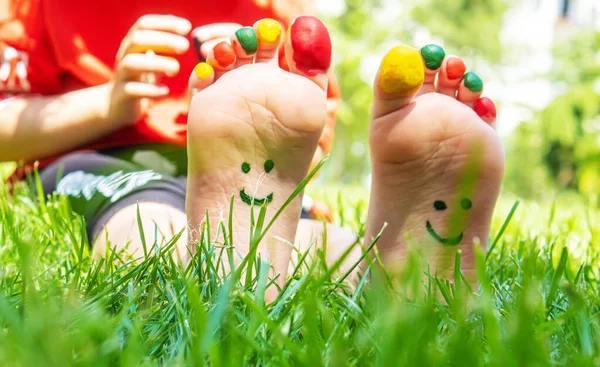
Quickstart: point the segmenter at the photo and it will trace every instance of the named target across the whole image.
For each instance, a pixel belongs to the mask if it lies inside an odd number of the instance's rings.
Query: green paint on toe
[[[423,58],[426,67],[430,70],[436,70],[440,68],[442,63],[445,56],[445,52],[443,48],[439,46],[432,44],[424,46],[421,50],[421,54]]]
[[[258,48],[258,41],[254,29],[250,27],[244,27],[237,30],[235,34],[242,48],[243,48],[247,55],[251,55],[255,54]]]
[[[473,72],[466,72],[463,78],[465,86],[471,91],[474,92],[481,92],[483,89],[483,83],[481,79],[478,75]]]

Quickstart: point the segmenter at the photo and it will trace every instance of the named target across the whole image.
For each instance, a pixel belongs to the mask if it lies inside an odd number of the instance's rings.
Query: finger
[[[252,27],[245,27],[238,29],[235,33],[231,35],[231,43],[233,48],[236,55],[236,67],[247,64],[251,64],[253,62],[254,56],[257,51],[258,47],[258,42],[255,31]]]
[[[208,25],[195,28],[192,32],[192,38],[197,39],[198,41],[203,43],[215,38],[227,38],[238,29],[242,27],[242,25],[235,23],[216,23]]]
[[[151,30],[175,33],[181,35],[187,35],[191,29],[191,24],[187,19],[171,15],[144,15],[138,19],[138,20],[131,29],[131,33],[136,30]]]
[[[457,98],[459,101],[471,107],[473,107],[474,102],[481,97],[483,89],[483,83],[480,77],[476,73],[472,72],[465,73],[461,82],[459,86]]]
[[[241,25],[234,23],[217,23],[195,28],[192,32],[192,39],[200,61],[205,61],[209,51],[219,42],[227,40],[231,34],[241,27]],[[204,45],[210,41],[212,41],[209,45]]]
[[[300,16],[293,21],[287,34],[285,45],[285,54],[291,72],[304,76],[311,80],[321,87],[323,90],[327,90],[328,74],[328,70],[331,64],[332,52],[332,46],[328,30],[324,24],[317,18],[313,16]]]
[[[144,83],[155,84],[157,84],[157,74],[154,72],[145,72],[140,75],[139,80],[140,81]],[[148,57],[156,56],[156,55],[153,51],[149,50],[145,52],[145,55],[150,56]]]
[[[207,57],[207,63],[213,67],[215,75],[215,81],[226,72],[230,70],[235,66],[236,56],[232,46],[226,42],[221,42],[214,47],[209,53]]]
[[[258,48],[255,59],[256,64],[260,62],[277,64],[278,56],[278,50],[282,35],[282,28],[279,22],[272,19],[267,18],[259,21],[254,24],[253,27],[257,36],[258,42]]]
[[[133,53],[142,53],[148,50],[151,50],[157,53],[182,54],[186,52],[189,48],[189,41],[185,37],[166,32],[149,30],[137,30],[129,36],[126,42],[124,54]]]
[[[496,107],[493,101],[486,97],[478,98],[474,103],[473,109],[481,119],[490,125],[495,128],[496,116]]]
[[[117,66],[117,77],[122,80],[126,80],[134,78],[144,73],[160,73],[171,77],[177,74],[180,69],[180,65],[178,61],[172,57],[149,54],[134,54],[126,54],[120,61]]]
[[[153,84],[138,82],[126,82],[124,86],[124,90],[126,94],[131,97],[138,98],[149,98],[160,97],[165,96],[169,94],[169,88],[165,86],[158,86]]]
[[[205,62],[200,62],[202,63],[197,64],[193,71],[190,75],[189,82],[189,90],[191,95],[193,96],[209,86],[213,83],[215,79],[214,70],[211,65]]]

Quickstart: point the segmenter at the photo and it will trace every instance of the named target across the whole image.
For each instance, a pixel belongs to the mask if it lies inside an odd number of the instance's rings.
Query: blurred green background
[[[485,83],[484,94],[496,102],[498,109],[498,131],[505,145],[507,160],[504,190],[526,198],[539,199],[554,198],[562,193],[590,195],[600,192],[600,0],[316,0],[317,10],[332,32],[334,47],[334,62],[341,89],[343,102],[339,112],[333,153],[321,180],[327,183],[340,183],[368,185],[370,172],[367,133],[371,100],[371,83],[381,58],[387,50],[400,43],[421,47],[429,42],[443,45],[448,53],[463,56],[470,68],[480,74]]]

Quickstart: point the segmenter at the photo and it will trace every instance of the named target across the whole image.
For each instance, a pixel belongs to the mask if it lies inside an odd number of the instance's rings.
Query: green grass
[[[193,260],[186,268],[176,265],[168,254],[174,242],[157,246],[152,233],[144,233],[147,257],[121,265],[116,253],[98,264],[91,261],[83,220],[71,211],[65,197],[54,196],[38,202],[23,184],[11,196],[5,186],[0,191],[0,366],[139,365],[193,365],[232,366],[242,365],[301,366],[403,365],[412,366],[542,366],[549,365],[588,366],[600,364],[598,273],[597,243],[600,213],[596,207],[567,210],[569,203],[545,206],[526,202],[509,214],[517,205],[507,194],[499,204],[493,226],[490,252],[477,251],[477,268],[482,285],[472,290],[462,281],[454,285],[431,276],[424,277],[417,253],[411,257],[405,270],[393,285],[387,284],[386,275],[373,266],[354,291],[343,283],[340,275],[322,263],[303,264],[286,283],[276,301],[266,305],[264,295],[268,285],[267,266],[253,255],[229,276],[223,276],[221,254],[229,249],[228,224],[222,223],[225,243],[211,243],[206,229]],[[364,189],[346,189],[343,198],[337,188],[312,188],[314,196],[332,197],[338,220],[360,235],[364,232],[366,206]],[[256,208],[253,224],[253,247],[269,228],[260,209]]]

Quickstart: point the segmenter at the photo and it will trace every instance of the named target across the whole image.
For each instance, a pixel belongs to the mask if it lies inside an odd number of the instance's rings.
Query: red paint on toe
[[[455,57],[450,57],[447,62],[446,66],[446,70],[448,78],[452,80],[457,79],[463,76],[466,71],[466,67],[462,59]]]
[[[313,76],[327,73],[331,63],[332,47],[329,33],[325,25],[317,18],[313,16],[300,16],[295,20],[290,29],[290,38],[293,51],[293,59],[298,69],[308,76]]]
[[[233,47],[229,43],[225,42],[221,42],[214,46],[213,51],[215,59],[221,67],[226,68],[230,66],[235,63],[236,59],[235,53]]]
[[[489,98],[485,97],[481,97],[475,101],[473,108],[476,113],[483,119],[496,119],[496,108],[494,103]]]

